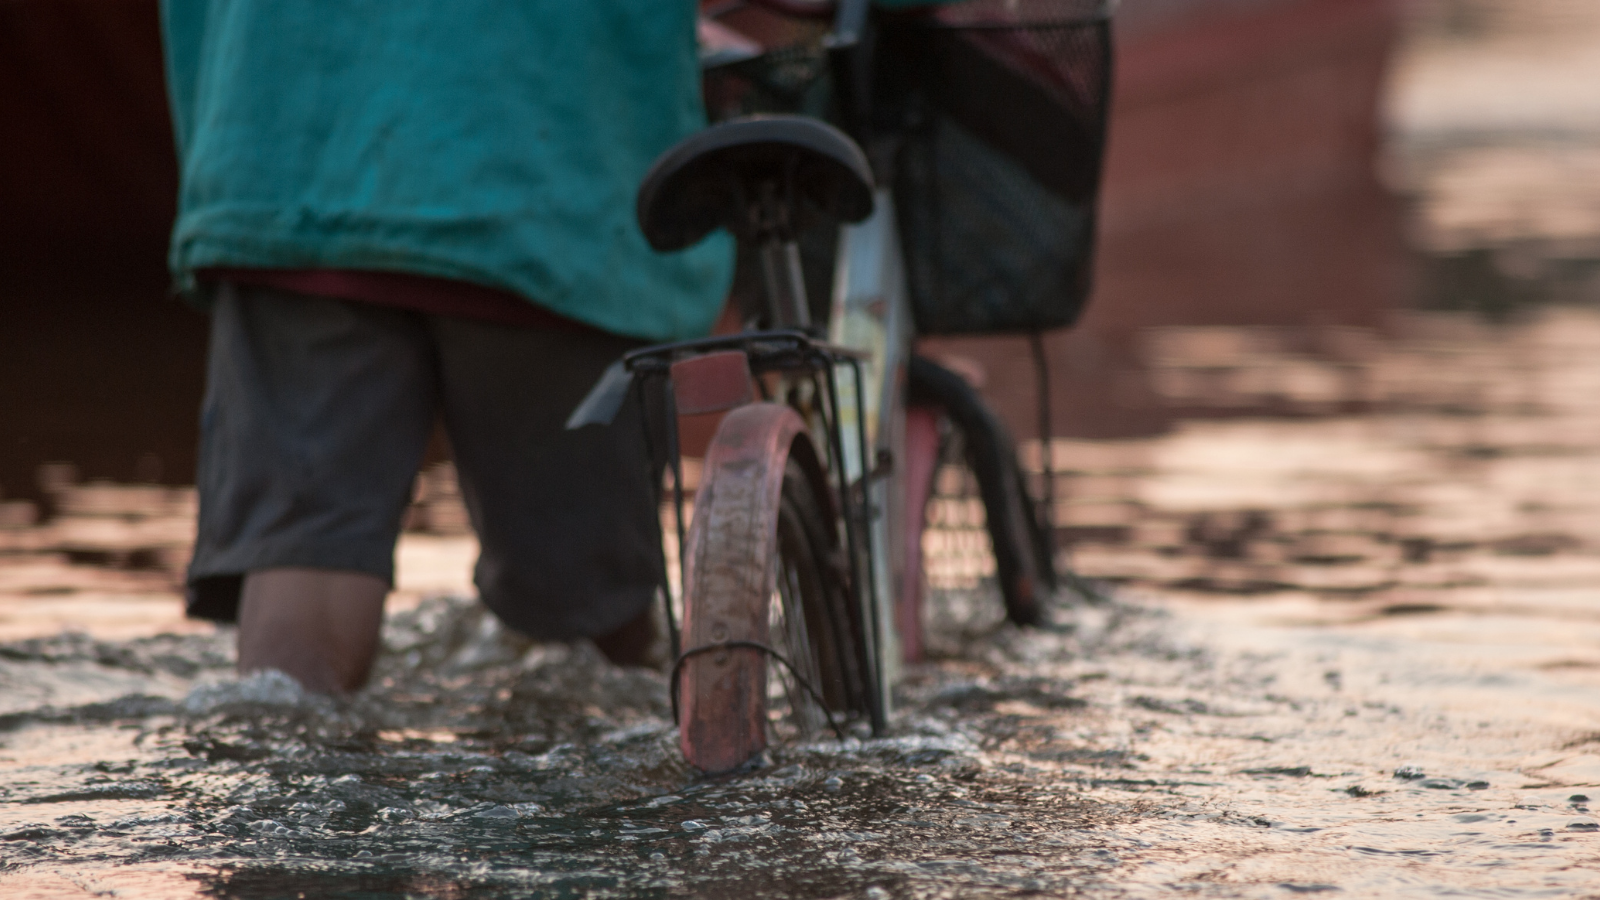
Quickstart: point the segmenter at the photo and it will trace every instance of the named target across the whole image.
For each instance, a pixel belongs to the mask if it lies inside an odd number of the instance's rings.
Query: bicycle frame
[[[830,323],[831,342],[866,356],[867,383],[865,408],[841,410],[840,421],[862,433],[861,445],[873,448],[870,469],[863,459],[846,456],[842,462],[848,477],[854,480],[871,471],[869,501],[875,513],[869,524],[874,592],[878,597],[898,599],[905,570],[903,542],[895,539],[908,527],[903,467],[895,463],[904,458],[906,369],[912,349],[914,333],[891,191],[882,187],[876,192],[874,213],[865,221],[841,228]],[[902,654],[891,601],[875,605],[878,619],[867,633],[880,636],[874,649],[883,676],[879,688],[884,709],[890,707],[889,688],[898,676]]]
[[[769,724],[796,713],[795,681],[819,704],[870,715],[873,733],[883,734],[905,650],[921,659],[919,544],[923,514],[947,433],[960,432],[984,505],[1007,620],[1022,626],[1048,624],[1049,591],[1056,585],[1049,543],[1006,429],[962,376],[912,353],[915,335],[906,256],[892,190],[883,184],[919,132],[914,121],[869,116],[870,66],[862,39],[867,0],[840,0],[831,34],[771,49],[708,29],[706,102],[725,121],[664,151],[642,181],[638,202],[639,223],[652,248],[665,252],[682,249],[719,226],[734,234],[759,268],[766,311],[747,313],[766,330],[642,349],[613,367],[573,414],[568,427],[609,420],[629,391],[657,388],[664,401],[665,454],[651,460],[670,469],[688,647],[680,647],[665,557],[661,574],[674,657],[674,701],[681,670],[689,703],[680,737],[686,757],[709,772],[731,771],[766,748]],[[801,231],[819,218],[839,225],[827,326],[814,326],[800,255]],[[691,529],[686,521],[679,418],[719,414]],[[769,708],[764,688],[771,665],[785,666],[789,707]],[[833,696],[825,698],[809,681],[826,666]],[[772,621],[784,623],[781,649],[768,641]],[[806,676],[790,661],[790,644],[801,647]],[[790,622],[816,622],[815,638]]]

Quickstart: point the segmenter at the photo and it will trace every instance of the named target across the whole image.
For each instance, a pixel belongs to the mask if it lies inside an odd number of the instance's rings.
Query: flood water
[[[1114,602],[1063,608],[1057,630],[1021,631],[997,624],[1000,604],[978,570],[938,566],[932,662],[908,673],[891,737],[777,749],[754,772],[715,781],[696,777],[677,753],[662,676],[610,667],[587,645],[529,645],[438,585],[466,574],[471,538],[410,533],[375,684],[349,702],[304,696],[277,676],[234,679],[230,634],[180,620],[165,572],[43,547],[94,522],[91,503],[49,525],[9,531],[0,626],[0,888],[6,897],[810,897],[1131,896],[1276,897],[1338,890],[1353,896],[1580,896],[1596,887],[1600,845],[1600,706],[1600,309],[1553,306],[1495,326],[1463,313],[1419,313],[1408,335],[1376,339],[1363,378],[1406,387],[1361,416],[1191,422],[1161,439],[1057,444],[1071,517],[1119,503],[1132,520],[1125,532],[1074,548],[1079,570],[1102,579]],[[930,537],[950,561],[963,541],[947,530]],[[81,488],[108,509],[115,487]],[[1390,371],[1435,371],[1434,379],[1389,379]]]

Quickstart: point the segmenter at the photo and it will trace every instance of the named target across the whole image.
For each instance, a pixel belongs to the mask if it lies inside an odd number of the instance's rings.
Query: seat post
[[[760,248],[760,256],[766,291],[768,312],[774,327],[810,328],[809,307],[798,245],[792,238],[787,240],[775,235],[765,239]]]
[[[772,327],[810,329],[809,306],[794,225],[795,206],[799,199],[790,182],[793,172],[786,172],[783,183],[773,180],[762,181],[751,199],[751,216],[756,225],[753,231],[759,249],[764,285],[767,297],[767,311]]]

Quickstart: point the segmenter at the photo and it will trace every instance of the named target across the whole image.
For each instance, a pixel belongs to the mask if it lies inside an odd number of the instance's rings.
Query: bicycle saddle
[[[742,239],[762,237],[773,225],[760,209],[764,198],[775,199],[782,207],[787,240],[803,225],[808,206],[849,223],[868,217],[873,207],[873,180],[865,155],[849,136],[820,120],[799,116],[751,116],[716,125],[684,139],[657,158],[640,185],[635,213],[647,241],[657,251],[681,250],[696,243],[720,226]]]

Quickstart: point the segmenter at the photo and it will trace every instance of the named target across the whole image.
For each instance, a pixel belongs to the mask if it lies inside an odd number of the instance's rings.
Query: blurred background
[[[1458,603],[1473,590],[1539,577],[1600,584],[1588,551],[1600,531],[1600,195],[1600,4],[1579,0],[1123,0],[1118,12],[1118,66],[1095,298],[1077,328],[1049,335],[1055,441],[1038,441],[1032,368],[1020,338],[940,339],[924,348],[972,375],[1012,426],[1035,473],[1049,451],[1058,471],[1057,536],[1084,574],[1164,591],[1291,593],[1399,608]],[[175,620],[172,587],[186,557],[206,321],[168,296],[164,256],[177,181],[162,79],[156,0],[5,0],[0,8],[0,422],[0,635]],[[402,591],[463,589],[472,544],[442,447],[423,473],[401,551]],[[934,586],[971,587],[990,572],[970,502],[952,496],[933,511]]]

